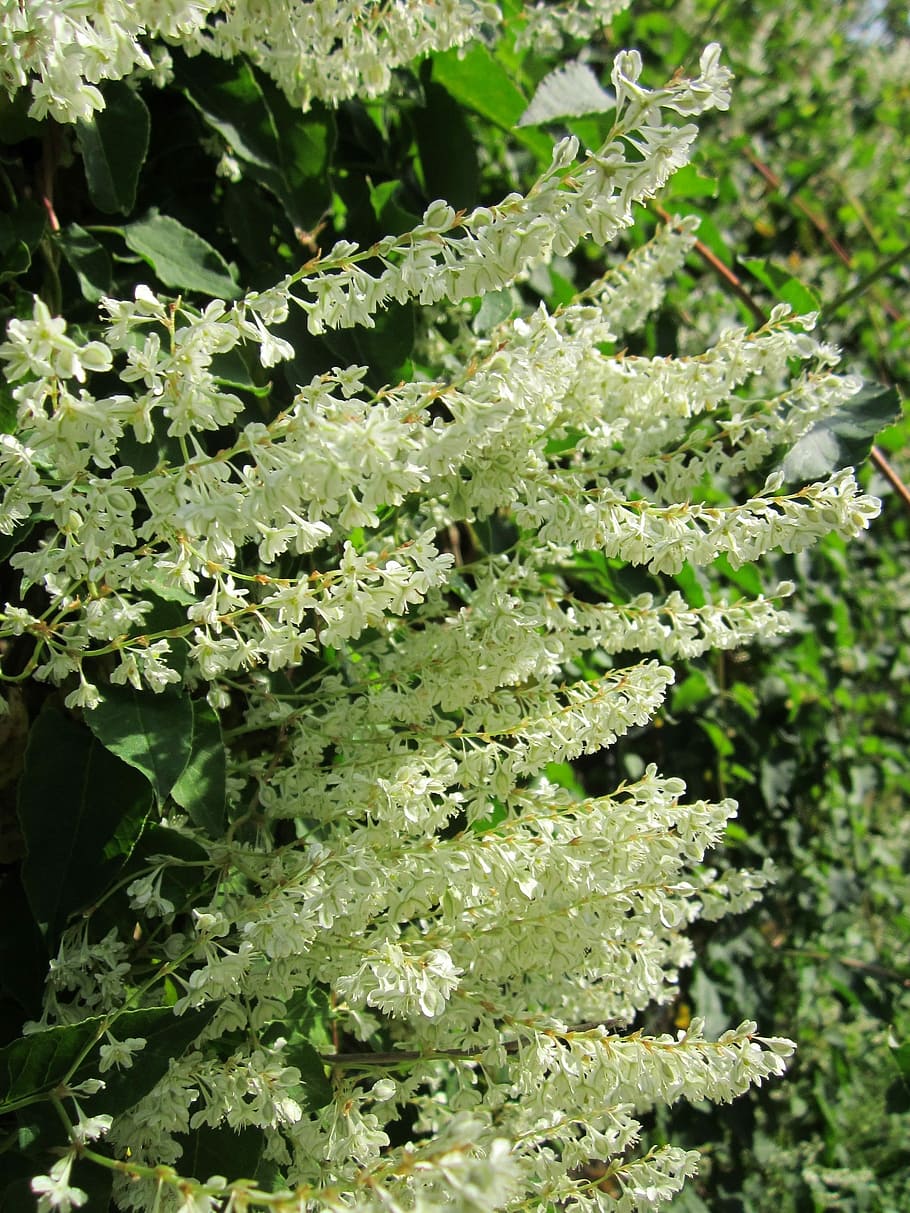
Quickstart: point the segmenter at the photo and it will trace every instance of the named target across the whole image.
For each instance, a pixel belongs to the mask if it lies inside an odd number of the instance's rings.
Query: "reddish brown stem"
[[[910,488],[903,482],[882,451],[878,446],[873,445],[870,454],[872,461],[878,469],[886,478],[903,501],[910,510]]]
[[[734,294],[744,302],[758,322],[765,323],[767,319],[764,310],[749,292],[738,277],[709,249],[701,241],[695,240],[694,251],[724,279]],[[889,462],[880,448],[873,445],[869,456],[877,468],[884,475],[905,504],[910,510],[910,490]],[[671,218],[663,207],[656,205],[655,210],[664,222],[672,222]]]
[[[767,321],[767,317],[763,309],[749,292],[740,280],[726,264],[722,261],[701,241],[696,239],[694,248],[698,255],[717,273],[726,281],[732,293],[736,295],[749,309],[754,317],[759,323],[763,324]],[[665,223],[672,223],[672,219],[666,210],[660,205],[655,205],[655,211]]]
[[[852,269],[852,258],[849,252],[834,236],[825,218],[819,215],[798,197],[791,198],[793,204],[809,221],[845,266]],[[778,192],[783,192],[783,180],[752,151],[748,148],[743,151],[747,159],[772,189]],[[882,298],[881,303],[887,315],[893,320],[898,321],[902,320],[902,313],[886,298]]]

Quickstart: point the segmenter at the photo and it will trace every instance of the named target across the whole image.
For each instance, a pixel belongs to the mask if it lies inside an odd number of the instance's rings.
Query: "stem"
[[[694,251],[726,281],[732,291],[750,310],[758,322],[764,323],[768,320],[765,312],[736,275],[709,249],[701,241],[695,240]],[[877,279],[910,254],[910,245],[906,245],[880,265],[860,283],[839,297],[824,310],[833,312],[845,302],[861,294]],[[910,510],[910,490],[886,458],[880,447],[873,445],[870,452],[870,459],[891,484],[906,506]],[[663,207],[656,205],[654,209],[664,222],[672,222],[671,218]],[[774,180],[779,180],[766,169]],[[851,264],[848,257],[845,264]]]
[[[845,966],[856,970],[873,974],[899,983],[906,988],[910,988],[910,974],[903,973],[874,962],[864,962],[854,958],[837,954],[824,950],[786,948],[781,950],[784,955],[824,961],[834,961]]]
[[[379,1066],[387,1068],[394,1068],[400,1065],[409,1065],[440,1060],[476,1060],[487,1051],[488,1046],[459,1049],[436,1050],[428,1052],[408,1051],[322,1054],[324,1063],[331,1066]],[[574,1034],[620,1026],[621,1021],[613,1020],[586,1021],[572,1026],[565,1033],[544,1031],[544,1033],[566,1039]],[[503,1043],[503,1050],[511,1056],[519,1052],[523,1042],[517,1039]]]
[[[768,318],[764,310],[734,273],[701,241],[696,238],[694,246],[696,253],[717,273],[724,279],[733,294],[738,297],[750,311],[757,322],[761,324],[766,323]],[[671,215],[658,203],[654,208],[656,212],[665,223],[672,223]]]
[[[834,312],[845,303],[862,294],[876,281],[885,275],[895,266],[899,264],[910,256],[910,244],[908,244],[883,261],[859,282],[836,298],[831,304],[827,305],[826,311]],[[901,314],[889,305],[885,307],[892,319],[901,320]]]
[[[852,269],[852,258],[849,252],[834,236],[825,218],[817,214],[798,197],[792,197],[792,203],[810,222],[845,266]],[[845,302],[860,294],[898,261],[905,257],[910,250],[910,244],[883,263],[856,287],[839,296],[826,310],[834,311]],[[784,189],[782,180],[765,164],[758,157],[752,149],[746,149],[744,155],[772,189],[788,197]],[[903,318],[899,310],[886,298],[880,301],[891,320],[899,321]]]
[[[872,461],[887,479],[908,508],[910,510],[910,490],[887,459],[880,447],[873,445],[870,453]]]
[[[42,154],[40,170],[40,197],[48,218],[48,222],[52,232],[59,233],[61,226],[54,207],[54,179],[57,163],[58,126],[53,122],[49,122],[42,144]]]
[[[851,263],[851,256],[833,235],[825,219],[814,212],[799,197],[792,197],[792,203],[811,223],[843,263],[849,267]],[[757,155],[751,148],[746,148],[743,154],[771,188],[789,198],[782,181]]]

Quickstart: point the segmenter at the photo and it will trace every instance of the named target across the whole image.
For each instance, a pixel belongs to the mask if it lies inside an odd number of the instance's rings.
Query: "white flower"
[[[61,1210],[61,1213],[70,1213],[70,1209],[82,1207],[88,1201],[88,1195],[84,1190],[70,1185],[69,1178],[75,1156],[71,1151],[51,1167],[49,1174],[36,1176],[31,1181],[31,1189],[39,1198],[37,1207],[39,1213],[47,1213],[51,1210]]]
[[[109,1032],[106,1037],[109,1043],[101,1045],[99,1069],[102,1073],[115,1066],[119,1069],[127,1069],[132,1067],[134,1054],[144,1048],[147,1042],[144,1038],[128,1038],[118,1041]]]
[[[452,992],[457,986],[461,970],[454,965],[450,955],[442,949],[433,949],[421,955],[412,956],[398,945],[386,943],[363,961],[355,974],[338,979],[336,986],[340,993],[356,1002],[364,1003],[394,1016],[409,1017],[417,1013],[434,1019],[441,1015]]]

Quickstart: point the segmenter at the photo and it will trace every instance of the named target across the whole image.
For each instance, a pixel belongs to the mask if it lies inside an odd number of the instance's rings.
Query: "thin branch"
[[[743,153],[771,188],[788,198],[792,203],[810,222],[846,267],[853,269],[852,258],[849,252],[834,236],[824,216],[819,215],[797,196],[788,195],[783,182],[756,154],[752,149],[746,148]],[[858,285],[836,299],[826,310],[836,310],[841,304],[858,295],[899,261],[907,256],[910,246],[907,246],[877,268]],[[888,298],[884,297],[880,301],[890,319],[897,321],[904,319],[901,313]]]
[[[902,499],[905,505],[910,509],[910,489],[902,480],[879,447],[874,444],[871,449],[870,456],[874,464],[890,483],[896,492]]]
[[[883,261],[855,285],[839,296],[828,306],[828,310],[835,311],[843,304],[860,295],[872,284],[887,273],[895,266],[910,257],[910,244],[908,244]],[[902,320],[901,314],[889,306],[888,311],[892,319]]]
[[[878,963],[861,961],[852,957],[838,955],[829,951],[808,949],[790,948],[785,948],[780,950],[786,955],[824,961],[832,961],[862,972],[867,972],[886,979],[899,982],[902,986],[910,988],[910,975],[887,967]]]
[[[846,266],[851,267],[852,257],[834,236],[826,220],[813,211],[798,197],[792,197],[792,203],[806,217]],[[751,148],[746,148],[743,153],[749,161],[772,189],[786,195],[782,180],[761,160]]]
[[[697,239],[693,247],[702,260],[723,278],[731,290],[750,310],[758,322],[765,323],[767,319],[766,313],[737,276],[709,249]],[[905,504],[910,510],[910,489],[902,480],[879,447],[873,445],[870,452],[870,458],[880,472],[884,475]],[[889,265],[910,252],[910,245],[878,269],[884,273]],[[653,208],[664,222],[672,222],[671,215],[659,204]],[[833,304],[832,309],[855,293],[851,291]],[[867,278],[865,285],[870,284]]]
[[[441,1060],[476,1060],[488,1051],[489,1046],[460,1049],[435,1050],[430,1052],[408,1051],[373,1052],[322,1054],[322,1061],[329,1066],[357,1066],[361,1065],[389,1067]],[[557,1033],[542,1028],[543,1034],[557,1035],[562,1039],[567,1039],[574,1034],[622,1026],[622,1020],[600,1020],[580,1023],[572,1026],[563,1033]],[[504,1043],[502,1047],[507,1054],[515,1055],[522,1047],[523,1041],[513,1040]]]
[[[695,252],[717,273],[726,281],[732,293],[738,297],[751,312],[753,316],[759,323],[764,324],[767,320],[767,316],[764,310],[730,268],[723,262],[701,241],[696,239],[694,245]],[[658,204],[653,208],[664,222],[671,223],[672,219],[668,212]]]

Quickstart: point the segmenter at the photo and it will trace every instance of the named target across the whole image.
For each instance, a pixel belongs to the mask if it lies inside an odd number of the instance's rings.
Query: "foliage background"
[[[741,814],[728,840],[732,853],[774,857],[781,875],[772,893],[744,919],[720,925],[703,942],[678,1014],[701,1013],[717,1024],[737,1005],[792,1027],[800,1046],[788,1083],[737,1102],[732,1115],[684,1110],[662,1122],[707,1149],[711,1162],[676,1204],[693,1210],[870,1210],[893,1213],[910,1206],[910,1097],[906,1064],[910,1016],[910,695],[910,554],[907,503],[871,465],[866,479],[884,500],[884,512],[859,544],[830,543],[776,571],[796,578],[804,611],[800,633],[773,651],[742,653],[691,666],[677,687],[665,727],[645,741],[624,743],[622,761],[634,764],[658,753],[685,774],[688,784],[713,795],[734,788]],[[632,10],[613,26],[616,38],[661,47],[663,63],[684,62],[701,36],[720,36],[737,77],[736,105],[703,124],[695,164],[716,183],[708,199],[673,199],[672,209],[702,214],[700,238],[760,304],[767,307],[771,280],[784,292],[791,277],[818,294],[824,326],[867,380],[896,386],[905,399],[910,381],[908,241],[907,98],[910,58],[906,10],[902,5],[691,3]],[[691,291],[704,290],[703,304],[718,298],[703,261],[682,285],[676,310],[654,324],[654,346],[688,340],[691,318],[711,312],[693,305]],[[906,419],[879,434],[878,447],[904,478],[910,468],[910,425]]]
[[[777,649],[722,655],[684,667],[660,728],[630,738],[606,756],[556,773],[568,785],[599,793],[652,760],[685,777],[693,795],[738,797],[742,811],[727,840],[733,862],[757,864],[770,855],[781,870],[776,888],[747,918],[701,931],[698,961],[678,1002],[651,1027],[683,1026],[696,1013],[716,1028],[748,1015],[800,1042],[792,1078],[725,1110],[685,1108],[657,1116],[653,1132],[704,1150],[710,1163],[678,1202],[682,1209],[894,1211],[910,1207],[910,827],[909,813],[910,552],[907,504],[871,466],[865,473],[886,508],[863,543],[829,543],[812,555],[762,570],[762,579],[796,579],[804,612],[799,633]],[[338,235],[364,243],[412,226],[432,197],[463,207],[496,200],[548,158],[550,135],[514,125],[553,58],[515,55],[506,44],[496,55],[443,53],[402,75],[400,99],[314,108],[302,119],[263,75],[252,68],[175,54],[177,88],[105,86],[105,121],[70,132],[26,118],[22,98],[0,101],[2,319],[25,313],[30,291],[89,326],[100,295],[156,276],[160,286],[229,297],[243,286],[264,287]],[[703,246],[743,284],[738,293],[697,255],[644,335],[640,353],[685,352],[724,326],[799,290],[817,293],[826,334],[843,344],[849,367],[906,394],[910,374],[906,128],[910,43],[902,5],[687,2],[638,5],[617,17],[607,37],[574,47],[596,68],[622,46],[642,47],[649,81],[660,83],[717,37],[739,79],[732,113],[703,121],[695,165],[677,176],[662,204],[669,212],[699,214]],[[297,355],[284,369],[288,389],[336,363],[367,362],[375,385],[418,371],[432,335],[409,305],[386,312],[377,329],[310,335],[292,318],[285,333]],[[39,690],[23,688],[3,726],[0,834],[7,874],[0,889],[0,922],[23,922],[14,788]],[[13,1038],[38,1005],[46,961],[35,935],[6,929],[0,937],[0,1044]],[[556,305],[600,267],[593,248],[530,281],[530,293]],[[881,433],[878,444],[899,475],[910,475],[910,423]],[[509,313],[514,298],[487,297],[464,322],[481,333]],[[258,368],[237,363],[230,372],[255,401]],[[644,584],[616,566],[608,571],[620,593],[636,593]],[[628,241],[644,242],[657,218],[643,211]],[[756,590],[758,572],[721,570],[718,575]],[[239,128],[245,135],[232,163],[221,136]],[[678,582],[690,599],[706,591],[690,573]],[[568,123],[581,136],[597,132],[598,117]],[[193,281],[172,263],[194,264]]]

